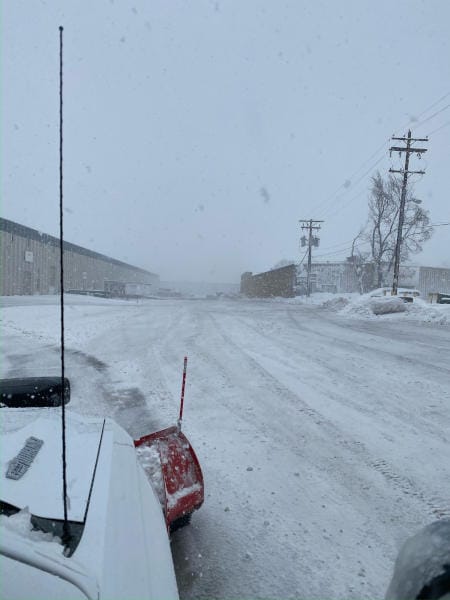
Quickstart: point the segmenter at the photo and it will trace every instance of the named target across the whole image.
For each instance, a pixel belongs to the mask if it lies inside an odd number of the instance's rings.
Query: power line
[[[340,212],[355,200],[361,197],[366,192],[365,188],[358,192],[358,193],[343,204],[334,208],[331,212],[323,212],[320,216],[329,218],[334,216]],[[386,158],[383,156],[373,164],[358,180],[355,184],[355,186],[363,180],[381,161]],[[343,195],[337,198],[338,199],[343,198]],[[332,207],[329,208],[332,209]]]
[[[416,117],[417,121],[415,122],[420,122],[420,118],[426,113],[448,97],[450,96],[450,92],[448,92],[434,102],[425,109]],[[411,125],[411,121],[409,121],[403,125],[399,128],[396,130],[401,130],[410,125]]]
[[[347,202],[339,207],[335,208],[331,213],[327,211],[322,212],[320,216],[329,218],[334,216],[350,204],[355,200],[361,197],[362,193],[359,193]],[[352,185],[352,189],[370,173],[385,157],[381,157]],[[420,124],[420,126],[448,108],[450,107],[450,103],[429,117]],[[445,95],[438,101],[434,103],[427,109],[420,114],[423,114],[429,110],[445,98],[450,95],[450,91],[449,93]],[[446,126],[450,124],[450,121],[448,122],[432,132],[435,133]],[[370,156],[375,156],[386,144],[385,141],[376,152]],[[346,194],[344,193],[339,197],[335,198],[337,199],[341,198]],[[362,164],[367,164],[368,160]]]
[[[346,183],[344,182],[329,196],[318,204],[315,209],[319,211],[320,216],[330,216],[329,207],[325,208],[331,201],[337,199],[338,194],[341,189],[346,188]],[[385,147],[390,140],[388,138],[370,155],[346,181],[351,181],[352,178],[361,171],[369,161],[380,153]],[[450,92],[448,92],[432,103],[420,113],[417,118],[417,120],[438,105],[444,100],[450,96]],[[348,187],[348,190],[343,193],[338,198],[341,198],[347,194],[351,187],[352,191],[358,183],[376,166],[380,163],[383,158],[381,158],[360,177],[357,182]],[[421,126],[448,108],[450,103],[422,121],[419,120],[414,126],[417,127]],[[342,207],[331,213],[331,217],[335,215],[343,208],[349,204],[354,200],[360,197],[360,193]],[[400,130],[407,126],[411,122],[409,122],[397,129]],[[448,125],[445,124],[433,132],[434,133]]]
[[[324,218],[327,217],[327,218],[332,217],[339,213],[355,200],[361,197],[367,191],[365,186],[358,193],[350,198],[341,205],[330,206],[321,212],[319,212],[319,215]],[[376,166],[386,158],[383,156],[375,162],[355,183],[352,187],[351,191],[355,191],[359,183],[370,173],[371,173]],[[336,201],[342,200],[345,196],[345,194],[341,194],[340,196],[334,197]]]
[[[305,253],[299,263],[297,263],[297,267],[300,267],[303,263],[308,253],[308,248]]]
[[[420,156],[428,150],[421,148],[414,148],[413,143],[417,141],[429,141],[423,138],[413,139],[409,130],[408,137],[392,138],[406,143],[406,147],[391,147],[390,152],[395,151],[406,154],[404,169],[400,170],[389,169],[391,173],[403,173],[402,196],[400,206],[394,269],[393,293],[397,294],[399,263],[400,265],[400,251],[402,240],[403,214],[406,197],[406,190],[408,175],[418,174],[423,175],[424,171],[409,171],[409,155],[415,153]],[[351,186],[353,190],[385,157],[380,158],[365,171],[352,186],[350,181],[358,173],[386,146],[386,141],[373,152],[352,175],[349,181],[350,185],[341,184],[333,194],[318,205],[323,209],[321,216],[333,216],[341,211],[348,205],[363,194],[364,190],[351,198],[343,204],[334,208],[331,213],[326,208],[330,201],[334,199],[341,200],[347,192],[337,196],[338,192],[343,188]],[[316,256],[316,258],[323,258],[341,255],[345,252],[370,245],[368,241],[348,247]],[[302,229],[309,228],[308,261],[307,296],[310,293],[311,252],[312,219],[308,225],[303,225]],[[449,108],[450,104],[448,104],[420,122],[416,126],[422,126]],[[450,91],[422,112],[419,117],[425,114],[449,96]],[[431,132],[436,133],[448,125],[450,120]],[[441,226],[450,225],[450,223],[442,223],[429,226]],[[301,266],[306,256],[306,252],[300,263]]]
[[[320,216],[327,216],[328,219],[334,217],[338,214],[353,202],[359,198],[367,192],[366,188],[362,188],[357,194],[350,198],[344,203],[339,206],[335,207],[333,211]]]
[[[337,206],[329,206],[330,202],[334,200],[340,201],[346,196],[350,189],[353,191],[358,184],[385,158],[382,156],[374,163],[353,183],[352,180],[366,165],[384,149],[390,139],[387,139],[354,171],[350,177],[316,207],[320,216],[329,218],[337,215],[349,205],[360,197],[367,191],[364,189],[343,203]],[[418,119],[437,106],[445,99],[450,96],[450,92],[448,92],[432,103],[418,115]],[[422,126],[449,108],[450,104],[448,104],[424,119],[417,122],[416,127]],[[352,247],[321,255],[318,257],[330,256],[339,254]],[[450,125],[450,120],[436,129],[432,131],[430,135],[439,131]],[[421,171],[407,173],[410,174],[421,174]],[[406,151],[405,148],[397,149],[398,152]],[[343,193],[338,195],[341,189],[345,189]],[[300,264],[305,260],[304,256]],[[392,170],[390,172],[397,172]]]
[[[430,136],[438,132],[446,127],[450,125],[450,120],[448,121],[436,129],[426,135]]]
[[[446,105],[446,106],[439,110],[434,113],[424,120],[420,122],[418,123],[420,124],[415,125],[415,129],[422,127],[424,124],[432,119],[436,116],[438,115],[449,108],[450,108],[450,103]]]
[[[357,184],[367,173],[366,173],[356,182],[352,184],[352,179],[364,168],[369,161],[376,156],[382,151],[384,150],[390,139],[388,138],[359,166],[346,180],[350,182],[350,186],[347,187],[347,189],[354,188]],[[315,209],[320,211],[322,207],[326,206],[331,200],[335,199],[338,193],[341,189],[346,188],[346,182],[344,182],[328,197],[319,204]],[[380,161],[383,157],[375,163],[375,167]],[[372,171],[373,166],[369,168],[369,173],[371,169]],[[343,195],[346,194],[345,190]]]
[[[450,91],[446,93],[431,105],[419,114],[418,117],[419,118],[424,114],[433,108],[448,97],[450,96]]]
[[[316,257],[314,258],[320,258],[330,256],[336,256],[348,251],[352,249],[352,246],[348,246],[348,247],[334,252],[330,252],[314,256]],[[362,242],[354,246],[354,248],[360,248],[364,246],[370,245],[370,242]]]
[[[342,246],[346,246],[346,247],[353,242],[353,240],[349,240],[338,244],[336,244],[322,248],[322,250],[331,250]]]

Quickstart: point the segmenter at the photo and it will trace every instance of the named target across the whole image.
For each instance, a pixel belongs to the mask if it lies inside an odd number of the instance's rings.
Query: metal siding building
[[[59,252],[59,239],[0,217],[0,243],[1,247],[0,280],[0,295],[58,294],[60,285]],[[64,289],[91,290],[104,290],[104,280],[113,280],[126,282],[152,284],[157,288],[159,284],[159,276],[150,272],[68,242],[64,242]]]
[[[311,263],[311,279],[313,292],[327,291],[341,293],[361,291],[356,271],[349,261],[339,262]],[[399,286],[407,288],[416,288],[420,291],[423,298],[427,299],[430,292],[450,293],[450,269],[411,265],[400,265]],[[374,288],[373,280],[374,276],[374,264],[367,263],[363,265],[364,273],[364,292],[369,291]],[[298,270],[298,285],[303,287],[305,293],[306,268],[303,264]],[[390,271],[384,274],[384,287],[392,286],[393,272]]]
[[[317,262],[311,264],[311,292],[325,292],[338,293],[359,291],[359,284],[356,272],[353,264],[348,261],[340,261],[336,262]],[[297,280],[297,284],[302,293],[306,293],[306,288],[307,268],[305,264],[298,267]]]
[[[420,267],[419,274],[419,288],[423,295],[426,296],[430,293],[442,293],[446,294],[450,293],[450,269],[446,268]]]

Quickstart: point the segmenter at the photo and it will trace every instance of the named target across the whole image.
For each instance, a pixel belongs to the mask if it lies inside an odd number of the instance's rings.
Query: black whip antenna
[[[63,27],[59,26],[60,56],[60,67],[59,90],[60,101],[59,128],[59,196],[60,230],[60,312],[61,334],[61,396],[62,418],[62,458],[63,480],[63,499],[64,515],[62,540],[65,546],[69,543],[71,537],[68,519],[67,477],[66,452],[66,430],[65,407],[65,373],[64,350],[64,294],[63,227]]]

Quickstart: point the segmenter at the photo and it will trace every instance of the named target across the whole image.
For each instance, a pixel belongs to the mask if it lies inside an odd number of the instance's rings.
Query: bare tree
[[[375,287],[382,287],[385,275],[393,268],[401,193],[401,182],[390,174],[385,180],[378,171],[372,179],[372,185],[368,202],[369,216],[362,237],[370,246],[370,258],[375,268]],[[432,237],[433,230],[431,226],[428,212],[419,206],[421,201],[413,198],[410,186],[407,194],[402,238],[401,261],[407,260],[411,254],[421,252],[423,243]]]
[[[351,264],[358,283],[359,293],[362,294],[368,291],[372,282],[371,271],[372,264],[369,260],[370,252],[366,251],[362,251],[357,242],[364,242],[365,233],[363,227],[352,241],[351,255],[347,259]]]

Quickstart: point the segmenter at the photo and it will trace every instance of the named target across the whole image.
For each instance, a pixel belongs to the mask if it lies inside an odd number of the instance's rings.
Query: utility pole
[[[417,154],[419,158],[428,150],[425,148],[416,148],[412,147],[412,143],[417,142],[428,142],[428,138],[412,138],[410,129],[406,137],[392,137],[392,140],[405,142],[406,146],[392,146],[390,149],[390,155],[394,152],[405,153],[405,168],[400,170],[389,169],[389,173],[398,173],[403,174],[403,179],[399,212],[397,236],[394,261],[394,270],[392,290],[391,295],[397,295],[398,289],[399,273],[401,254],[401,248],[403,232],[404,216],[406,200],[408,176],[410,174],[425,174],[425,171],[409,171],[409,162],[410,154]]]
[[[312,246],[319,246],[319,239],[317,236],[313,236],[313,231],[320,230],[321,225],[313,225],[317,223],[322,223],[325,221],[315,220],[310,219],[308,220],[300,220],[302,230],[308,230],[308,240],[304,235],[301,239],[301,245],[303,246],[308,245],[308,255],[307,278],[307,297],[309,297],[311,292],[311,254]]]

